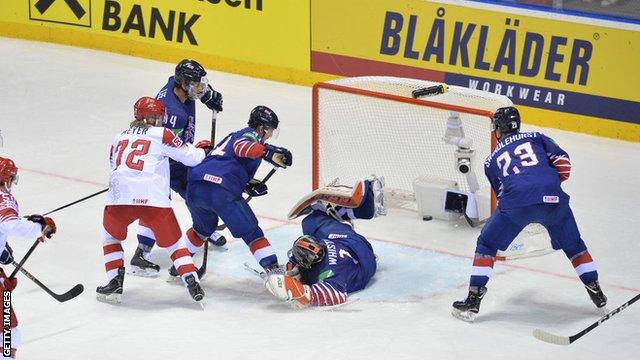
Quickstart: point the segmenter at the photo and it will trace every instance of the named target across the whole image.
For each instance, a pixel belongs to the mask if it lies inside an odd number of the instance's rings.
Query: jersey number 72
[[[123,155],[126,151],[128,153],[126,157],[125,163],[128,168],[135,170],[142,171],[144,165],[144,161],[140,159],[136,159],[136,157],[144,155],[148,153],[151,144],[149,140],[145,140],[139,139],[132,142],[130,147],[128,146],[130,141],[125,139],[120,141],[117,146],[116,152],[118,153],[115,164],[117,169],[120,166]]]

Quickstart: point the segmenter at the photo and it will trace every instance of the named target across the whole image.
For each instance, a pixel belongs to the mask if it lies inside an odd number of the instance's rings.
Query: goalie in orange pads
[[[294,243],[288,254],[287,275],[271,274],[267,276],[265,283],[266,289],[281,301],[294,302],[300,307],[312,306],[330,306],[342,304],[347,301],[347,295],[365,288],[376,271],[376,260],[371,244],[361,235],[354,230],[351,223],[352,219],[369,219],[386,214],[383,179],[373,176],[369,179],[357,182],[353,188],[344,186],[330,185],[317,190],[301,199],[288,216],[292,219],[302,215],[306,215],[302,222],[303,234]]]

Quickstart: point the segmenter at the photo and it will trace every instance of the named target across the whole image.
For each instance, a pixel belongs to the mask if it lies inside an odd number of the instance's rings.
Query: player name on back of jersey
[[[536,132],[524,132],[522,133],[516,133],[512,135],[506,137],[499,142],[496,147],[490,155],[486,158],[485,162],[485,166],[488,167],[495,154],[507,145],[525,138],[536,138],[539,134]]]
[[[122,132],[122,134],[142,135],[146,135],[146,134],[149,129],[149,127],[140,127],[135,126],[130,128]]]

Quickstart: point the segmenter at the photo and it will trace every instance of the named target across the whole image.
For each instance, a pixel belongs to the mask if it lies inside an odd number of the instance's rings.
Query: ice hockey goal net
[[[491,193],[490,186],[484,175],[484,160],[496,144],[492,135],[490,119],[496,108],[513,105],[506,96],[455,86],[448,86],[448,91],[437,95],[417,99],[412,97],[412,91],[440,85],[442,83],[403,78],[371,76],[348,78],[314,84],[313,90],[312,138],[313,154],[313,189],[324,185],[339,177],[342,183],[351,183],[373,174],[385,175],[386,189],[394,203],[406,207],[411,205],[415,200],[412,183],[417,177],[429,177],[455,180],[462,190],[469,191],[465,176],[457,170],[453,153],[455,147],[444,142],[443,137],[448,118],[454,114],[461,120],[466,138],[472,141],[475,157],[471,165],[477,176],[479,193]],[[548,235],[542,234],[543,241],[514,241],[514,249],[507,252],[511,259],[526,254],[549,251]],[[538,229],[529,228],[522,232],[529,238],[538,236],[545,229],[538,225]],[[479,206],[491,207],[488,202]]]

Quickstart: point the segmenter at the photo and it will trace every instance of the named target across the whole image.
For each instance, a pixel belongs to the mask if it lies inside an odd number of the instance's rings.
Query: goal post
[[[420,211],[426,206],[440,209],[446,201],[440,193],[426,200],[414,191],[425,184],[431,189],[451,188],[462,194],[472,194],[478,203],[478,218],[487,218],[495,207],[495,197],[484,174],[484,160],[497,145],[491,130],[491,117],[496,108],[513,105],[506,96],[429,81],[383,76],[365,76],[315,83],[312,92],[312,184],[314,189],[329,183],[336,178],[348,184],[373,174],[384,176],[390,203]],[[545,251],[551,247],[547,238],[532,244],[518,238],[506,256],[510,258],[536,251]],[[423,97],[415,98],[411,94],[417,90],[444,85],[449,90]],[[466,174],[462,172],[463,165],[468,166]],[[537,228],[535,234],[541,233]]]

